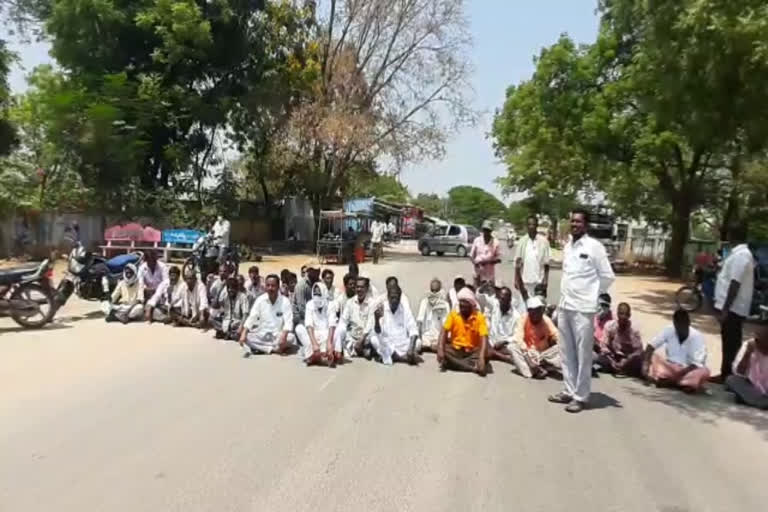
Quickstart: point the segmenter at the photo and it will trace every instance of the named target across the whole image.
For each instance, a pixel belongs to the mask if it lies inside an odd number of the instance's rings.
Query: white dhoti
[[[527,354],[518,344],[510,344],[508,347],[515,365],[518,370],[523,377],[528,378],[532,378],[532,366],[540,365],[543,363],[547,363],[551,366],[558,369],[562,369],[560,349],[557,345],[551,347],[543,352],[535,352],[535,355]]]
[[[425,333],[417,340],[418,346],[426,349],[435,350],[437,349],[439,339],[439,335],[434,335],[430,333]]]
[[[308,330],[302,323],[295,328],[296,336],[301,346],[301,357],[306,360],[313,355],[313,349]],[[318,343],[321,354],[329,355],[327,351],[327,345],[329,334],[329,330],[321,330],[315,329],[314,333],[316,342]],[[334,333],[333,347],[333,351],[340,353],[342,348],[342,338],[338,330]]]
[[[382,359],[383,363],[389,365],[393,364],[392,357],[395,354],[401,358],[405,357],[409,350],[411,345],[410,338],[391,337],[380,334],[372,333],[370,338],[372,346]],[[417,354],[421,347],[421,341],[417,336],[414,349]]]
[[[591,387],[594,335],[594,313],[585,313],[564,309],[559,311],[558,316],[559,344],[562,362],[562,371],[566,394],[579,401],[586,402],[589,398]]]
[[[275,333],[271,332],[264,333],[257,331],[250,331],[246,336],[246,344],[252,351],[261,352],[266,354],[270,354],[278,347],[282,332]],[[292,333],[287,334],[287,342],[289,346],[294,347],[296,346],[296,336]]]
[[[117,304],[112,306],[111,310],[116,317],[120,318],[124,317],[131,321],[136,321],[142,319],[144,315],[144,304],[126,305]]]

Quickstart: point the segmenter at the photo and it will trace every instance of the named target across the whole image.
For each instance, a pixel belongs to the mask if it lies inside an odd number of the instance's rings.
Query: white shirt
[[[155,292],[146,304],[150,307],[157,307],[158,305],[167,306],[174,308],[181,308],[183,301],[183,292],[187,285],[184,281],[179,280],[171,292],[170,297],[170,304],[169,302],[168,291],[171,286],[170,279],[166,279],[157,287]]]
[[[523,283],[533,285],[542,283],[544,279],[544,267],[550,263],[550,245],[546,236],[539,234],[532,240],[527,233],[521,240],[517,246],[516,251],[515,260],[522,259],[522,267],[521,274]]]
[[[726,300],[731,281],[736,281],[740,283],[739,290],[730,307],[730,311],[739,316],[746,317],[750,314],[754,284],[754,257],[746,244],[740,244],[734,248],[725,261],[717,279],[715,293],[715,308],[721,311]]]
[[[411,309],[401,302],[394,313],[388,303],[382,305],[384,313],[379,322],[381,332],[377,334],[381,342],[392,347],[396,353],[403,355],[407,352],[410,347],[410,339],[414,336],[418,336],[418,328]],[[371,332],[375,332],[375,317],[372,313],[369,318],[370,327],[369,328]]]
[[[307,305],[304,324],[307,328],[313,327],[315,333],[315,337],[318,342],[325,341],[331,326],[337,326],[337,320],[335,316],[330,314],[330,304],[326,303],[324,307],[319,309],[314,305],[313,301],[310,301]]]
[[[391,222],[387,224],[386,228],[386,232],[390,234],[394,234],[396,232],[396,228],[394,224],[394,223]]]
[[[458,312],[459,310],[459,306],[458,301],[457,292],[454,287],[451,287],[448,294],[451,307],[451,310],[454,311]]]
[[[290,302],[285,296],[278,294],[276,301],[272,304],[268,294],[264,294],[257,298],[252,308],[244,325],[245,328],[252,332],[258,337],[264,337],[267,333],[276,338],[283,332],[293,330],[293,310]]]
[[[687,339],[681,344],[679,340],[674,326],[668,326],[658,335],[651,341],[650,345],[655,349],[665,346],[667,359],[670,362],[685,366],[694,365],[698,367],[704,367],[706,363],[707,353],[706,345],[702,334],[697,330],[692,327],[689,328],[689,334]]]
[[[340,323],[345,326],[348,336],[355,341],[361,341],[370,331],[370,327],[369,320],[372,316],[373,310],[373,301],[367,296],[361,305],[357,297],[353,297],[346,302]]]
[[[266,292],[263,285],[264,284],[261,278],[258,285],[254,284],[252,280],[248,279],[245,284],[245,291],[248,298],[249,304],[251,308],[257,298]]]
[[[439,337],[448,314],[450,310],[450,306],[446,300],[438,300],[434,306],[430,305],[428,298],[425,297],[420,304],[416,320],[421,326],[421,335],[428,340],[437,340]]]
[[[585,313],[595,313],[599,310],[597,302],[599,294],[608,290],[615,280],[615,275],[608,259],[605,247],[598,241],[585,234],[576,241],[569,241],[564,249],[563,258],[560,302],[559,307],[565,310],[575,311]]]
[[[500,307],[494,309],[493,314],[490,318],[491,325],[489,327],[489,333],[491,341],[494,345],[504,342],[511,343],[516,324],[520,317],[519,313],[511,306],[507,313],[502,314]]]
[[[138,272],[138,278],[144,289],[156,290],[164,280],[168,280],[168,267],[162,262],[158,261],[157,260],[154,273],[149,267],[148,262],[143,262],[140,266]]]
[[[194,317],[197,312],[202,312],[208,309],[208,300],[206,286],[199,280],[197,280],[194,290],[190,290],[187,284],[185,283],[181,290],[182,300],[182,315],[186,317]]]
[[[222,221],[217,220],[214,224],[212,230],[215,245],[221,246],[228,247],[230,243],[230,236],[231,226],[229,221],[225,219],[221,220]]]
[[[381,243],[383,236],[385,228],[385,224],[374,221],[371,227],[371,231],[372,235],[371,240],[372,243]]]
[[[336,319],[336,323],[332,325],[337,325],[343,315],[348,300],[354,299],[357,296],[353,295],[352,297],[347,297],[345,291],[341,291],[336,294],[334,299],[329,303],[329,315]]]

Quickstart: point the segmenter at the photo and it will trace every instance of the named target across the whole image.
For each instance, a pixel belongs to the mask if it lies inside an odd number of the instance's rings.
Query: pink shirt
[[[480,281],[491,281],[495,283],[495,267],[496,263],[490,263],[491,261],[500,259],[500,248],[497,240],[493,237],[488,245],[486,244],[482,235],[475,237],[470,252],[470,257],[475,265],[475,274]]]

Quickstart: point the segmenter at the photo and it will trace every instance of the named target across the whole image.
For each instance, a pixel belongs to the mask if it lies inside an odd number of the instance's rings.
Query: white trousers
[[[282,332],[274,333],[258,334],[252,331],[246,335],[246,345],[253,350],[269,354],[273,352],[278,346]],[[293,333],[289,333],[287,337],[287,343],[290,345],[296,345],[296,338]]]
[[[513,342],[508,345],[514,363],[521,375],[526,378],[532,378],[532,372],[531,367],[525,353],[521,347]],[[539,364],[543,362],[547,362],[552,366],[559,369],[562,367],[561,362],[560,348],[556,345],[542,352],[538,353]]]
[[[561,354],[563,379],[566,393],[576,400],[581,401],[587,401],[590,395],[591,385],[594,340],[593,335],[594,326],[593,321],[595,313],[585,313],[561,309],[558,314],[559,345]]]
[[[296,325],[295,332],[301,347],[301,355],[303,359],[308,359],[313,353],[312,345],[308,331],[304,324]],[[327,355],[327,343],[329,334],[329,330],[319,330],[315,329],[315,338],[319,346],[320,352]],[[336,352],[341,352],[342,342],[341,334],[337,330],[334,335],[333,346],[333,350]]]

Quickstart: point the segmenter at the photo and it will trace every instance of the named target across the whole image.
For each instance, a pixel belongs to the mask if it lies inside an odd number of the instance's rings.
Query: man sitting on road
[[[146,320],[150,323],[157,321],[163,323],[170,323],[173,316],[181,314],[183,288],[187,285],[180,280],[180,268],[173,266],[168,269],[168,278],[160,284],[152,297],[146,302],[145,313]]]
[[[336,297],[337,291],[334,286],[334,279],[335,275],[333,270],[327,268],[322,271],[321,278],[322,282],[325,287],[326,291],[326,297],[329,302],[333,301]]]
[[[489,329],[490,336],[489,343],[489,358],[506,362],[510,364],[514,364],[510,346],[513,342],[515,327],[518,322],[520,317],[517,312],[512,306],[512,290],[507,287],[502,287],[499,293],[498,306],[493,309]]]
[[[381,304],[374,310],[374,324],[371,335],[371,345],[378,355],[382,363],[386,365],[391,365],[395,362],[406,362],[411,365],[416,365],[418,361],[417,352],[421,349],[418,345],[418,329],[410,307],[401,300],[403,291],[396,285],[388,288],[386,304]]]
[[[124,324],[133,321],[142,320],[144,312],[142,289],[138,279],[136,266],[132,264],[127,264],[123,273],[123,277],[114,290],[111,296],[110,309],[105,320],[108,322],[115,321],[119,321]]]
[[[338,336],[342,343],[345,353],[351,356],[366,357],[370,358],[370,334],[373,324],[370,320],[374,306],[374,300],[369,295],[369,282],[367,278],[358,277],[356,281],[356,297],[347,301],[339,322],[335,328],[331,328],[334,332],[334,336]]]
[[[380,295],[376,298],[376,306],[386,303],[388,301],[389,293],[390,289],[400,289],[398,278],[394,276],[390,276],[386,278],[385,285],[385,292]],[[404,306],[412,311],[410,304],[409,298],[405,294],[401,293],[401,300]]]
[[[155,293],[162,282],[168,278],[168,269],[165,263],[159,261],[155,250],[150,250],[145,253],[145,261],[140,265],[138,270],[139,282],[143,290],[143,300],[148,301]]]
[[[611,308],[612,297],[607,293],[601,293],[598,298],[599,311],[594,318],[594,344],[596,352],[599,352],[605,341],[604,334],[604,330],[607,323],[613,320],[613,314]]]
[[[451,312],[447,318],[438,344],[437,359],[442,371],[451,370],[473,372],[484,377],[491,369],[487,362],[488,344],[488,329],[486,319],[478,309],[478,304],[474,294],[470,289],[465,287],[457,295],[459,306],[459,312]]]
[[[248,271],[248,279],[245,283],[244,290],[247,296],[249,303],[249,307],[252,307],[258,297],[266,292],[257,266],[251,266]]]
[[[283,355],[294,352],[298,349],[293,331],[293,309],[288,299],[279,293],[280,278],[273,274],[266,277],[265,282],[266,293],[262,295],[257,299],[246,320],[240,335],[240,346],[247,345],[249,351],[245,353],[243,357],[249,357],[253,354],[278,354]]]
[[[618,377],[631,376],[642,377],[643,344],[639,331],[632,326],[631,317],[631,309],[628,303],[622,302],[617,309],[617,320],[610,321],[605,325],[603,345],[594,345],[598,352],[596,362],[600,370]]]
[[[302,347],[302,358],[308,367],[325,362],[332,367],[342,360],[340,340],[332,338],[331,327],[336,325],[337,321],[331,310],[327,297],[327,290],[324,283],[314,283],[312,290],[312,301],[306,305],[305,323],[295,327],[296,335]]]
[[[673,314],[673,325],[664,329],[645,349],[643,367],[643,375],[660,387],[677,387],[687,392],[695,392],[703,390],[710,373],[706,366],[707,350],[703,335],[697,330],[690,326],[690,318],[686,311],[679,309]],[[663,346],[666,350],[666,358],[656,354],[655,350]]]
[[[337,293],[334,299],[329,304],[330,308],[329,313],[331,315],[336,319],[336,323],[340,321],[347,303],[349,300],[354,298],[356,294],[356,277],[351,274],[346,274],[343,278],[344,289],[342,293]]]
[[[232,277],[235,273],[233,266],[223,263],[219,267],[219,274],[212,280],[207,288],[209,309],[212,321],[220,323],[223,315],[222,304],[227,294],[227,284],[229,277]]]
[[[476,296],[480,307],[480,310],[487,319],[491,319],[498,308],[499,304],[497,296],[497,290],[494,283],[489,281],[483,281],[478,288]]]
[[[320,268],[315,262],[311,261],[305,264],[306,270],[306,275],[300,279],[295,288],[292,301],[293,313],[293,319],[294,325],[301,325],[304,321],[307,305],[312,299],[312,289],[314,284],[320,281]]]
[[[527,300],[527,312],[517,323],[511,346],[511,350],[515,366],[521,375],[526,378],[545,379],[551,371],[561,372],[561,358],[558,343],[558,330],[549,317],[544,314],[545,307],[540,297],[535,296]]]
[[[741,356],[734,368],[734,373],[726,378],[726,388],[734,393],[736,402],[745,404],[754,407],[768,410],[768,327],[762,325],[758,330],[753,341],[745,343]]]
[[[185,277],[185,284],[187,285],[182,287],[182,299],[181,314],[173,318],[174,325],[178,327],[193,327],[207,329],[208,327],[210,314],[208,300],[208,294],[205,286],[197,277],[195,272],[189,272]]]
[[[237,278],[231,276],[227,279],[226,292],[220,302],[221,314],[220,318],[212,320],[216,332],[215,337],[222,340],[238,340],[243,321],[248,317],[250,308],[249,309],[248,297],[245,293],[241,291]]]
[[[449,291],[449,302],[451,306],[451,310],[457,312],[459,311],[459,303],[457,295],[460,290],[466,286],[466,282],[464,278],[460,276],[456,276],[453,282],[453,287]]]
[[[437,278],[433,278],[430,284],[430,292],[422,299],[416,319],[419,333],[421,350],[434,351],[436,350],[443,324],[444,324],[450,309],[445,291],[443,290],[441,281]]]

